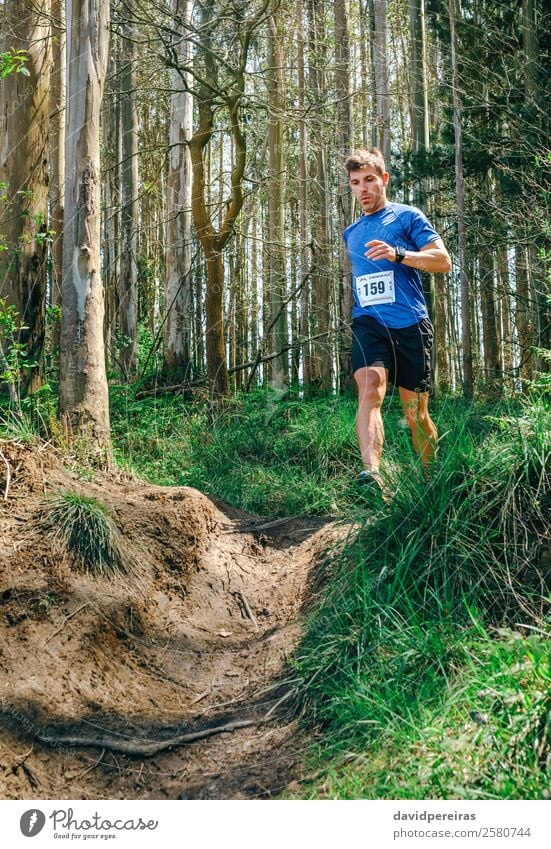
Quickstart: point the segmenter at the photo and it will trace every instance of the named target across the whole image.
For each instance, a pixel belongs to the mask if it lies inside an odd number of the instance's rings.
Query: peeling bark
[[[175,16],[182,21],[174,47],[181,67],[180,73],[171,68],[171,85],[172,89],[170,111],[169,162],[167,192],[166,295],[165,299],[167,316],[164,370],[166,376],[184,381],[188,378],[191,360],[192,294],[193,290],[192,267],[192,219],[191,208],[192,174],[189,140],[192,134],[193,102],[191,92],[184,90],[181,73],[188,87],[191,83],[190,74],[184,70],[190,66],[192,59],[192,47],[185,31],[191,20],[192,8],[191,0],[173,0]]]
[[[28,55],[26,66],[29,76],[12,72],[2,83],[0,91],[0,181],[8,184],[9,205],[1,209],[0,231],[4,235],[8,249],[2,256],[0,271],[0,295],[16,307],[23,328],[19,341],[24,344],[30,362],[37,365],[25,371],[24,382],[26,392],[36,391],[43,381],[43,352],[45,331],[47,230],[48,206],[48,125],[51,52],[49,10],[49,0],[37,0],[33,6],[10,0],[5,1],[3,13],[2,49],[26,50]]]
[[[100,197],[99,180],[100,152],[99,143],[100,109],[107,64],[109,0],[67,0],[68,57],[66,163],[68,177],[65,201],[65,223],[62,292],[61,364],[59,405],[61,418],[69,438],[73,436],[84,438],[99,453],[109,453],[110,437],[108,400],[103,331],[104,297],[100,264]]]

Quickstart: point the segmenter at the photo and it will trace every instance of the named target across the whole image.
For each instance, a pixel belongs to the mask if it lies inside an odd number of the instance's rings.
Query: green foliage
[[[6,299],[0,297],[0,389],[4,383],[8,388],[12,413],[18,418],[22,418],[21,399],[21,384],[24,370],[35,367],[36,363],[28,354],[25,344],[20,341],[22,331],[27,329],[18,320],[18,314],[14,306],[8,303]]]
[[[24,50],[11,50],[0,54],[0,80],[12,73],[20,73],[26,76],[31,76],[26,64],[28,61],[28,53]]]
[[[424,686],[415,717],[410,721],[389,711],[387,725],[377,724],[365,750],[354,757],[348,752],[347,762],[340,756],[334,759],[332,767],[325,773],[322,791],[317,783],[305,787],[302,795],[310,797],[355,798],[540,799],[549,797],[547,776],[551,765],[551,687],[549,642],[536,632],[526,636],[514,631],[481,634],[479,628],[474,635],[465,635],[448,683],[437,698],[427,699],[428,686]]]
[[[171,395],[135,400],[136,386],[112,388],[112,431],[115,451],[121,463],[158,484],[195,486],[232,504],[268,516],[334,512],[356,525],[341,556],[329,562],[317,590],[319,603],[308,619],[306,635],[289,672],[309,722],[321,731],[314,769],[323,771],[323,784],[304,788],[303,795],[345,798],[540,798],[545,794],[549,749],[549,648],[544,617],[546,586],[541,582],[550,557],[547,519],[551,506],[549,473],[551,412],[546,392],[534,392],[532,403],[482,405],[450,397],[432,405],[440,435],[439,458],[428,481],[413,451],[397,397],[385,400],[385,477],[393,498],[375,509],[360,503],[352,481],[360,465],[354,430],[356,400],[353,396],[306,401],[294,390],[281,399],[265,389],[231,399],[214,417],[206,400],[189,403]]]
[[[48,505],[45,517],[45,527],[57,547],[63,552],[70,555],[73,563],[95,577],[112,578],[126,574],[131,570],[128,560],[123,553],[118,531],[108,509],[94,498],[82,496],[72,492],[63,492]]]
[[[23,443],[31,444],[39,442],[39,434],[27,415],[15,411],[11,409],[2,409],[0,412],[0,435],[5,439],[12,440],[16,440]]]
[[[393,500],[364,526],[336,563],[324,598],[310,619],[307,633],[294,661],[296,680],[309,721],[324,728],[324,750],[392,751],[396,761],[416,745],[422,750],[433,723],[451,699],[461,692],[475,656],[492,648],[486,630],[493,626],[542,629],[550,586],[545,586],[545,554],[549,545],[548,517],[551,509],[550,460],[551,409],[540,398],[519,415],[489,416],[480,424],[487,430],[483,443],[468,426],[469,410],[456,419],[453,432],[443,441],[439,462],[428,482],[420,471],[397,476]],[[489,761],[466,784],[463,794],[475,793],[476,780],[482,782],[481,796],[506,796],[509,790],[522,797],[524,769],[518,754],[519,770],[509,784]],[[446,785],[428,781],[432,773],[423,759],[424,784],[405,784],[404,796],[441,795],[450,792],[451,768]],[[514,728],[533,728],[542,709],[537,682]],[[400,777],[391,773],[386,780],[400,797],[399,781],[406,781],[407,771]],[[505,761],[506,737],[499,751],[498,765]],[[544,787],[541,771],[534,776],[533,784]],[[362,795],[381,792],[362,785]],[[496,667],[501,657],[499,646],[494,646]],[[538,678],[549,673],[543,664],[538,670]],[[350,792],[341,786],[337,794]]]
[[[309,404],[292,391],[285,400],[276,400],[268,390],[261,390],[231,399],[213,420],[208,403],[186,404],[181,397],[164,397],[134,401],[131,388],[114,387],[112,393],[112,430],[114,449],[119,460],[150,480],[165,485],[189,485],[221,498],[238,507],[274,517],[307,513],[326,514],[333,510],[335,502],[345,502],[358,462],[354,433],[355,402],[353,398],[325,399]]]

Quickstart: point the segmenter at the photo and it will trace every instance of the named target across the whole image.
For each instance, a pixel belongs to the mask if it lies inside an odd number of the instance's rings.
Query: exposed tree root
[[[78,748],[98,748],[133,756],[148,757],[171,748],[192,743],[219,733],[228,733],[266,722],[267,718],[239,720],[226,723],[222,725],[180,735],[161,741],[153,741],[137,739],[118,739],[110,736],[98,737],[56,735],[49,733],[46,741],[55,747]]]

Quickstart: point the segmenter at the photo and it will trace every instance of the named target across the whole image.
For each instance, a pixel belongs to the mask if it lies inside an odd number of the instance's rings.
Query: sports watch
[[[395,245],[395,262],[397,263],[401,263],[406,257],[406,253],[405,249],[401,246],[397,245],[396,247]]]

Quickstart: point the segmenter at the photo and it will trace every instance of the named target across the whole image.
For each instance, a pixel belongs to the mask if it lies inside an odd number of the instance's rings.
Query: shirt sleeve
[[[402,220],[409,238],[417,250],[419,250],[428,244],[440,238],[439,234],[436,232],[423,212],[417,208],[413,208],[406,218],[406,222]]]

